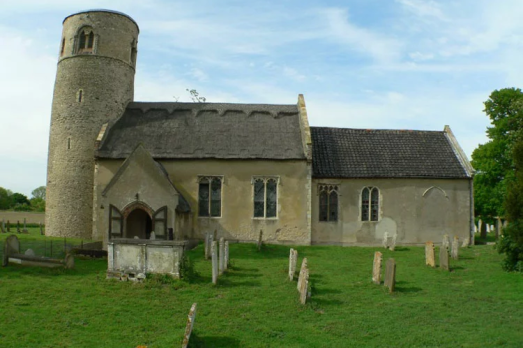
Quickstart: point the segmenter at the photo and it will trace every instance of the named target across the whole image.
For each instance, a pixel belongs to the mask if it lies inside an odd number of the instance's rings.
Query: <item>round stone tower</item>
[[[122,115],[127,104],[134,99],[134,80],[139,29],[135,21],[125,14],[107,10],[89,10],[70,15],[64,19],[53,99],[50,132],[48,160],[46,206],[46,235],[88,238],[92,238],[94,159],[95,141],[103,124]]]

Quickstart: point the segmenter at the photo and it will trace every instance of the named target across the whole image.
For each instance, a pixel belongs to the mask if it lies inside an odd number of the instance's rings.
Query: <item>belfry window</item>
[[[221,217],[221,207],[222,177],[218,176],[204,176],[206,177],[199,177],[198,209],[199,213],[197,214],[201,217]]]
[[[278,194],[277,190],[278,182],[278,178],[270,177],[253,177],[254,203],[254,218],[277,218],[277,200]]]
[[[83,28],[79,33],[77,37],[77,43],[78,41],[77,49],[78,50],[76,50],[78,54],[89,54],[93,53],[93,49],[95,45],[95,36],[91,28]]]
[[[318,189],[319,195],[319,221],[338,221],[338,185],[319,185]]]
[[[378,221],[379,217],[379,204],[380,206],[379,189],[376,187],[366,187],[362,190],[361,199],[361,221]]]

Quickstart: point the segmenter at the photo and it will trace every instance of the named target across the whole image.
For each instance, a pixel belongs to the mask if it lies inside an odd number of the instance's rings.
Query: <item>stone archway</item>
[[[153,211],[150,207],[145,204],[141,202],[135,202],[125,208],[123,213],[124,221],[124,238],[133,238],[137,237],[140,239],[149,239],[153,226],[152,221]]]

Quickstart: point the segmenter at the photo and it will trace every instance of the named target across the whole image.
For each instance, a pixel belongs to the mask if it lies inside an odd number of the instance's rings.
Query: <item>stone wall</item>
[[[46,215],[47,235],[91,238],[92,228],[92,216],[94,160],[93,152],[96,138],[103,124],[120,116],[128,102],[133,101],[135,64],[132,58],[132,45],[136,43],[138,35],[138,28],[134,22],[126,16],[109,12],[94,11],[68,16],[64,22],[62,38],[64,45],[58,65],[53,99],[48,160]],[[79,31],[89,26],[95,34],[94,50],[88,54],[75,54]]]
[[[424,244],[427,240],[440,241],[443,235],[458,236],[460,239],[470,237],[470,188],[468,179],[313,179],[312,206],[313,213],[312,222],[312,244],[367,245],[379,245],[386,231],[390,237],[397,233],[397,244]],[[339,199],[338,216],[338,221],[319,221],[319,199],[318,188],[319,184],[338,184]],[[361,221],[361,194],[363,187],[378,187],[380,194],[379,216],[378,221]]]

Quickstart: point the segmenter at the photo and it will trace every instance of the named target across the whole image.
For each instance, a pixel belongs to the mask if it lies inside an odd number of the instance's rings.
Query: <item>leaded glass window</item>
[[[253,214],[255,218],[276,218],[277,214],[278,178],[269,178],[259,177],[257,178],[253,178],[253,186],[254,192],[253,196],[254,200],[254,214]]]
[[[198,203],[198,215],[201,217],[221,217],[221,203],[222,181],[222,177],[200,177],[199,180]]]
[[[379,189],[376,187],[366,187],[362,190],[361,201],[361,221],[379,221]]]
[[[109,215],[109,238],[121,238],[123,234],[123,216],[121,212],[114,206],[110,204]]]
[[[164,206],[156,211],[154,214],[153,218],[154,222],[154,230],[156,238],[161,239],[167,239],[166,237],[167,225],[167,206]]]
[[[319,195],[319,221],[338,221],[338,185],[318,185]]]

